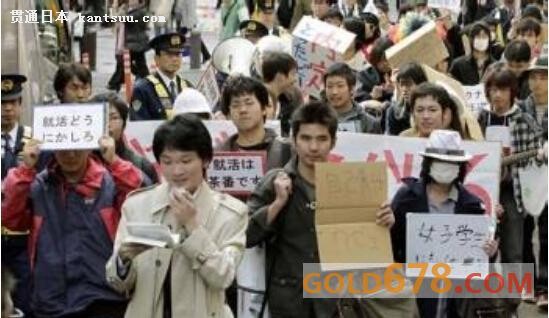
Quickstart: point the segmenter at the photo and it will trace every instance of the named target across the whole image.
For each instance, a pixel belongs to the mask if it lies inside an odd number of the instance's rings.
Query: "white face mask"
[[[489,45],[489,40],[487,39],[483,39],[475,38],[473,42],[473,48],[478,51],[483,52],[487,50]]]
[[[437,183],[444,184],[450,184],[458,177],[460,168],[459,164],[453,163],[437,161],[434,161],[431,166],[429,174]]]

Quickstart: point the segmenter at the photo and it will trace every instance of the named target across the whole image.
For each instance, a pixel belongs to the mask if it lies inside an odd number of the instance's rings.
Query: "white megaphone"
[[[248,40],[240,37],[233,37],[225,40],[218,44],[214,49],[212,55],[212,62],[215,69],[220,72],[230,75],[238,74],[239,73],[250,77],[250,70],[252,63],[255,50],[255,45]]]

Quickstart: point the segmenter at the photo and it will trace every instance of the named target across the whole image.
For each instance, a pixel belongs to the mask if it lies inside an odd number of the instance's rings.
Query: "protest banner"
[[[478,114],[483,110],[490,110],[490,106],[487,100],[484,89],[484,85],[485,84],[481,83],[473,86],[463,86],[465,92],[467,104],[470,110],[474,114],[478,117]]]
[[[393,259],[390,234],[388,228],[376,224],[376,214],[382,204],[387,201],[387,169],[384,162],[368,163],[321,163],[316,165],[315,170],[316,203],[315,216],[315,223],[321,267],[322,271],[336,269],[350,269],[351,264],[341,266],[341,263],[392,263]]]
[[[488,274],[488,267],[489,259],[482,247],[491,236],[490,229],[490,218],[484,215],[450,214],[431,214],[427,213],[407,213],[406,218],[406,263],[427,263],[431,266],[437,263],[447,263],[451,268],[449,278],[463,278],[472,273],[480,273],[484,276]],[[418,276],[420,269],[407,267],[406,272],[407,276]],[[426,273],[426,277],[433,277],[433,271],[430,267]]]
[[[62,105],[35,105],[33,108],[33,138],[42,142],[41,147],[42,150],[63,150],[86,149],[96,149],[99,147],[98,142],[99,138],[106,134],[106,104],[64,104]]]
[[[293,32],[292,53],[298,64],[298,75],[299,85],[306,94],[318,97],[323,86],[323,76],[327,68],[333,64],[342,61],[342,56],[352,44],[356,35],[347,31],[309,16],[304,16],[297,25]]]
[[[209,166],[207,172],[208,183],[213,190],[239,196],[250,195],[267,171],[266,164],[266,151],[240,151],[238,152],[215,152],[212,162]]]
[[[197,84],[197,89],[204,95],[211,106],[212,107],[217,104],[221,96],[217,82],[214,68],[212,63],[210,62],[206,68],[199,81]]]
[[[390,200],[402,184],[401,179],[407,177],[418,177],[420,172],[422,159],[418,152],[424,150],[428,139],[343,132],[338,132],[336,145],[330,155],[329,160],[333,162],[367,162],[386,161],[389,173],[388,184],[388,197]],[[462,145],[465,151],[472,155],[465,181],[465,187],[483,200],[487,212],[493,212],[494,203],[498,201],[501,158],[501,146],[499,142],[482,142],[464,141]],[[125,132],[127,142],[130,148],[142,155],[147,157],[151,162],[155,162],[152,152],[152,137],[157,126],[163,122],[160,121],[141,121],[137,122],[128,122]],[[213,139],[214,146],[218,145],[237,130],[230,121],[204,121]]]
[[[392,68],[395,69],[400,67],[404,64],[411,62],[423,63],[433,67],[441,61],[447,58],[449,54],[443,42],[436,33],[436,24],[431,21],[409,35],[399,42],[387,49],[385,53],[387,59]]]
[[[430,0],[429,3],[429,7],[434,8],[443,9],[447,9],[455,13],[459,13],[461,10],[461,1],[459,0]]]
[[[124,133],[124,137],[129,147],[137,153],[143,156],[153,163],[156,161],[152,152],[152,143],[155,130],[164,122],[162,121],[128,121]],[[203,121],[210,133],[214,149],[222,145],[229,137],[238,132],[232,121],[226,120],[209,120],[207,121]],[[280,120],[268,120],[264,127],[274,130],[277,135],[280,135],[281,131]]]

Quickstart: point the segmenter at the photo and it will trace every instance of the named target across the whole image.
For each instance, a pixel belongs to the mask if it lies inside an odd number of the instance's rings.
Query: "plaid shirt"
[[[512,153],[519,153],[540,148],[543,142],[543,130],[532,116],[522,111],[519,107],[513,106],[516,108],[514,112],[509,115],[508,119],[511,135],[511,147]],[[533,160],[540,164],[535,158],[530,158],[519,161],[511,165],[511,174],[513,181],[514,194],[519,213],[523,213],[524,209],[521,192],[521,188],[519,176],[519,168],[525,167]]]

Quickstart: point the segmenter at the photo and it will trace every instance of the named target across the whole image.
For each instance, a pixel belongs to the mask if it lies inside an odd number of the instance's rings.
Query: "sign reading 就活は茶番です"
[[[40,148],[43,150],[64,150],[95,149],[99,148],[98,140],[107,133],[106,113],[107,109],[106,104],[96,103],[98,104],[73,104],[51,105],[37,105],[33,107],[33,119],[32,124],[33,138],[42,142]]]
[[[266,151],[237,151],[235,152],[215,152],[212,161],[207,170],[207,180],[211,188],[217,191],[242,196],[247,196],[252,192],[262,179],[266,172]]]

